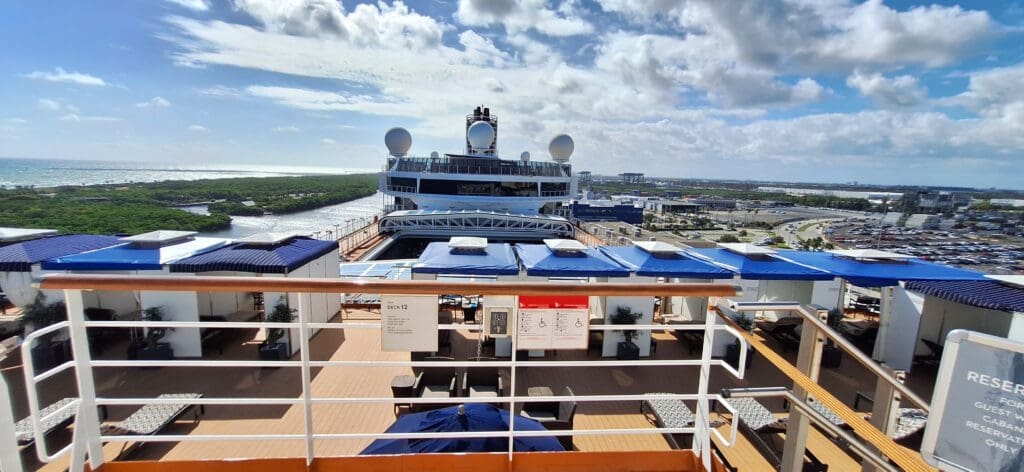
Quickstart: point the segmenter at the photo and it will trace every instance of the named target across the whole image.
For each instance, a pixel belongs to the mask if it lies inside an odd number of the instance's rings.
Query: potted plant
[[[821,359],[821,367],[826,368],[840,368],[842,359],[842,350],[834,344],[831,340],[827,340],[823,347]],[[843,317],[842,312],[837,309],[834,309],[829,311],[826,323],[831,329],[837,333],[842,333],[842,321]]]
[[[735,368],[739,368],[739,363],[741,342],[738,338],[734,343],[726,347],[725,361]],[[740,328],[749,333],[753,330],[754,325],[754,321],[744,313],[741,313],[734,321]],[[750,367],[752,363],[753,355],[754,350],[748,349],[746,361],[746,367]]]
[[[69,356],[69,345],[66,336],[59,332],[54,332],[41,337],[31,349],[31,354],[36,374],[43,372],[68,360]],[[39,292],[31,304],[23,308],[23,312],[20,322],[26,334],[65,320],[67,316],[65,304],[61,301],[50,304],[45,303],[46,296]]]
[[[161,339],[166,336],[168,330],[173,330],[172,328],[158,327],[151,327],[146,329],[145,337],[129,345],[128,358],[142,360],[170,360],[174,358],[173,351],[169,343],[160,342]],[[162,307],[151,307],[144,310],[142,314],[142,320],[147,321],[156,322],[163,321],[163,316]]]
[[[637,334],[637,330],[622,330],[621,332],[624,338],[624,342],[618,342],[616,358],[620,360],[639,360],[639,348],[633,341]],[[641,313],[633,313],[629,307],[617,306],[610,318],[611,324],[635,324],[637,320],[641,317]]]
[[[274,328],[267,330],[266,340],[259,345],[259,356],[260,360],[287,360],[290,356],[288,344],[281,341],[287,333],[287,328]],[[283,295],[266,318],[266,321],[270,323],[288,323],[294,320],[295,314],[297,310],[289,308]]]

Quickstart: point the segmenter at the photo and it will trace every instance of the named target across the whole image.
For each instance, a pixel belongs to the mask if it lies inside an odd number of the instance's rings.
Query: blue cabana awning
[[[114,271],[161,270],[163,266],[179,259],[207,252],[225,245],[230,241],[223,239],[196,237],[179,243],[162,246],[128,243],[93,251],[51,258],[42,263],[42,268],[49,270]]]
[[[922,281],[937,280],[942,281],[985,280],[984,274],[977,272],[929,262],[914,258],[898,260],[888,260],[868,261],[839,256],[828,252],[788,251],[779,251],[777,256],[802,264],[817,268],[844,279],[853,284],[863,287],[876,287],[893,286],[902,281]]]
[[[629,277],[630,269],[620,265],[596,249],[589,247],[577,253],[561,254],[552,251],[544,244],[515,244],[515,252],[519,257],[529,276],[566,277]]]
[[[630,269],[639,276],[705,279],[728,279],[733,277],[735,273],[705,261],[699,260],[681,251],[668,254],[653,254],[635,246],[611,246],[599,248],[602,252],[619,264]]]
[[[685,251],[691,254],[739,274],[742,279],[755,280],[832,280],[834,276],[824,271],[785,260],[772,254],[762,255],[746,255],[737,253],[721,248],[690,248]]]
[[[479,252],[465,252],[451,249],[447,242],[435,242],[429,244],[414,264],[412,269],[413,273],[436,274],[495,275],[517,275],[519,271],[518,263],[510,244],[489,243],[484,250]]]
[[[178,260],[169,265],[171,272],[179,272],[196,273],[218,271],[245,272],[271,274],[286,274],[330,252],[338,250],[338,243],[334,241],[324,241],[303,237],[297,237],[277,244],[258,244],[238,243],[212,251]]]
[[[1024,312],[1024,288],[1007,285],[997,281],[989,280],[967,280],[963,281],[917,281],[907,282],[905,286],[906,290],[912,291],[971,306],[1001,311],[1018,312]]]
[[[39,263],[51,258],[91,251],[120,244],[118,237],[94,235],[75,234],[49,237],[14,243],[0,248],[0,272],[29,272],[33,264]]]

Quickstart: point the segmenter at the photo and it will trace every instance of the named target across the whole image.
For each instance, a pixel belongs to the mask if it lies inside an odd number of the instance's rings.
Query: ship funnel
[[[411,135],[406,129],[399,127],[395,127],[388,130],[385,135],[385,143],[388,149],[390,155],[397,157],[401,157],[406,155],[411,147],[412,141]]]
[[[529,162],[531,157],[529,152],[524,151],[520,156],[520,160],[523,162]]]

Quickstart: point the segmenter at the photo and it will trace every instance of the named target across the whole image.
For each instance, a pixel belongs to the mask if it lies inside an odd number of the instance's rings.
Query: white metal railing
[[[86,321],[82,315],[84,308],[81,290],[64,290],[70,319],[26,335],[23,345],[24,374],[38,458],[48,463],[70,453],[72,471],[83,470],[86,456],[94,470],[103,463],[102,444],[111,441],[156,442],[293,440],[305,442],[307,464],[312,463],[314,442],[318,440],[367,439],[508,437],[511,461],[514,439],[524,437],[659,434],[694,434],[694,451],[703,458],[705,469],[711,470],[710,436],[714,435],[723,445],[730,446],[735,442],[737,430],[734,423],[728,438],[709,426],[709,401],[722,400],[721,396],[707,392],[711,366],[721,366],[737,378],[743,378],[747,349],[740,349],[739,369],[721,360],[710,358],[715,331],[724,331],[744,343],[745,339],[731,327],[715,323],[711,315],[701,325],[651,324],[617,325],[591,325],[591,331],[629,330],[704,330],[704,348],[700,359],[545,361],[516,360],[515,336],[512,337],[512,359],[493,361],[444,361],[310,360],[309,337],[310,329],[380,329],[380,322],[348,321],[337,323],[310,323],[306,317],[299,297],[298,320],[290,323],[177,321]],[[511,423],[507,430],[476,432],[434,433],[314,433],[312,406],[319,404],[450,404],[507,402],[511,412],[520,403],[565,401],[565,396],[516,396],[516,368],[607,367],[613,366],[700,366],[697,394],[575,395],[571,399],[578,402],[644,401],[650,399],[677,399],[697,402],[696,420],[691,428],[646,428],[533,431],[516,431]],[[127,328],[286,328],[299,330],[300,359],[285,361],[209,360],[95,360],[90,357],[86,328]],[[130,367],[237,367],[241,368],[282,367],[301,369],[302,395],[297,398],[263,397],[231,398],[206,397],[193,399],[171,398],[116,398],[97,395],[92,373],[93,368],[125,368]],[[230,405],[302,405],[305,425],[302,434],[163,435],[139,436],[106,435],[101,433],[97,407],[115,405],[141,405],[145,404]],[[338,366],[383,367],[503,367],[511,369],[509,395],[501,397],[405,398],[385,397],[312,397],[310,368]],[[46,444],[37,386],[41,381],[73,368],[77,380],[79,397],[66,407],[77,409],[72,443],[51,454]],[[69,331],[75,359],[42,373],[35,373],[30,347],[37,338],[65,329]],[[445,323],[439,329],[479,331],[479,327]],[[734,413],[728,402],[718,402]]]

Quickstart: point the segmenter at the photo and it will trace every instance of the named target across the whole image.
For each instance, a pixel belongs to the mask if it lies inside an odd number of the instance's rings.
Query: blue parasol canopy
[[[579,252],[563,254],[553,251],[543,244],[515,244],[515,250],[519,257],[529,276],[568,277],[628,277],[630,273],[629,269],[620,265],[610,258],[596,249],[589,247]]]
[[[664,277],[703,279],[729,279],[734,277],[733,272],[690,256],[681,251],[669,254],[654,254],[634,246],[613,246],[609,247],[600,247],[600,250],[618,263],[633,270],[639,276]]]
[[[778,255],[782,258],[823,270],[861,287],[880,287],[897,285],[902,281],[982,281],[986,280],[982,273],[929,262],[914,258],[891,261],[866,261],[843,257],[827,252],[789,251],[779,251]]]
[[[686,251],[692,255],[738,273],[742,279],[759,280],[832,280],[834,275],[814,267],[811,267],[788,261],[775,255],[747,255],[734,252],[721,248],[691,248]]]
[[[392,433],[487,431],[507,431],[509,427],[510,413],[489,404],[465,404],[420,413],[403,415],[385,432]],[[377,439],[359,454],[364,455],[462,452],[502,452],[508,450],[508,440],[506,435],[496,437],[478,438]],[[565,451],[555,436],[549,437],[523,437],[514,439],[514,451],[524,452],[541,451]],[[514,416],[514,430],[519,431],[547,431],[544,427],[534,420],[519,416]]]
[[[462,253],[452,250],[446,242],[435,242],[429,244],[412,268],[413,273],[443,274],[484,275],[517,275],[519,271],[518,263],[510,245],[494,243],[488,244],[484,251],[477,253]]]

